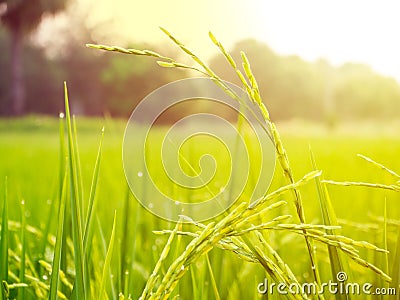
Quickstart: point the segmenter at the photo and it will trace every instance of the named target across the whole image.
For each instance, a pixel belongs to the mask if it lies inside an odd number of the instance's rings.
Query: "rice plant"
[[[101,179],[104,149],[103,145],[104,129],[99,130],[100,142],[90,179],[84,178],[82,154],[79,150],[78,123],[70,112],[68,90],[64,83],[65,113],[60,114],[58,174],[48,213],[41,213],[43,226],[30,225],[26,217],[25,201],[20,202],[20,220],[9,219],[10,207],[9,183],[6,177],[3,186],[4,194],[2,203],[0,245],[0,275],[2,299],[179,299],[236,299],[240,298],[345,299],[364,297],[345,293],[313,293],[301,288],[304,282],[313,283],[317,291],[323,290],[323,284],[329,280],[339,285],[344,281],[337,275],[345,273],[349,282],[373,281],[376,286],[398,288],[400,283],[400,220],[388,218],[386,203],[380,216],[372,216],[371,223],[362,223],[337,217],[329,190],[330,186],[347,186],[347,189],[364,188],[385,190],[396,193],[400,192],[400,176],[393,170],[365,156],[360,157],[393,178],[393,184],[326,180],[318,167],[318,159],[311,150],[310,171],[297,178],[280,134],[270,115],[246,54],[242,52],[240,63],[235,60],[211,32],[210,40],[227,60],[227,67],[233,68],[254,106],[247,109],[256,109],[255,115],[263,116],[258,121],[272,140],[281,172],[275,175],[279,184],[254,201],[238,201],[220,216],[206,222],[198,222],[183,214],[176,224],[167,223],[145,212],[132,198],[124,181],[117,184],[126,196],[121,202],[119,211],[112,214],[108,204],[114,200],[113,193],[106,195],[107,201],[100,206],[99,195],[103,184]],[[210,79],[228,95],[239,102],[241,98],[202,59],[166,30],[162,29],[168,38],[193,60],[195,66],[179,63],[174,59],[152,51],[100,45],[87,45],[92,48],[154,58],[161,67],[190,69]],[[294,293],[263,295],[256,291],[262,277],[275,284],[282,283],[295,289]],[[320,215],[314,216],[304,207],[307,200],[320,208]],[[375,241],[361,239],[360,230],[380,237]],[[316,193],[303,193],[306,188],[315,188]],[[342,234],[346,228],[353,228],[350,235]],[[89,180],[89,191],[84,189]]]

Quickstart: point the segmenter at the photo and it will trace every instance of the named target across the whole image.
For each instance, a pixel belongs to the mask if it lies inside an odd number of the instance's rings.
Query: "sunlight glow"
[[[114,44],[139,43],[161,44],[169,42],[157,27],[163,26],[173,33],[192,49],[196,49],[204,57],[209,57],[217,52],[208,39],[208,31],[212,31],[228,49],[238,40],[250,37],[258,39],[266,43],[277,53],[287,55],[298,55],[307,60],[313,61],[319,58],[325,58],[335,65],[350,61],[368,64],[381,74],[395,77],[400,83],[400,41],[397,37],[399,33],[400,23],[398,16],[400,9],[400,2],[396,0],[350,1],[341,0],[333,1],[307,0],[302,1],[292,0],[271,1],[259,0],[242,1],[238,0],[222,0],[218,1],[206,0],[196,2],[179,0],[164,1],[158,0],[153,1],[107,0],[78,0],[78,5],[90,12],[87,22],[91,24],[106,24],[100,30],[102,34],[98,42],[105,42]]]

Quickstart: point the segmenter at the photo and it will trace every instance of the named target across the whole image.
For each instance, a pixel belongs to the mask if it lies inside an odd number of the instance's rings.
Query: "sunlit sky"
[[[400,83],[400,0],[363,1],[359,0],[337,0],[333,1],[315,0],[265,0],[204,0],[200,1],[168,0],[145,1],[121,0],[77,0],[91,9],[89,22],[95,23],[99,21],[113,24],[109,30],[115,35],[106,42],[121,43],[127,40],[136,42],[159,43],[167,40],[157,26],[165,27],[192,49],[196,50],[207,57],[214,53],[215,49],[208,39],[209,29],[229,48],[238,40],[249,37],[254,37],[266,43],[278,54],[296,54],[310,61],[323,57],[336,65],[349,61],[367,63],[381,74],[394,76]]]

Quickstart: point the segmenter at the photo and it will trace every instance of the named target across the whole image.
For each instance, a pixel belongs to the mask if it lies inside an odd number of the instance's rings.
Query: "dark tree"
[[[1,21],[9,31],[11,39],[11,53],[10,62],[11,68],[10,72],[11,78],[11,105],[10,109],[12,114],[19,115],[24,112],[25,100],[25,93],[23,77],[23,65],[22,61],[23,57],[23,41],[25,37],[35,29],[40,23],[44,15],[54,14],[61,10],[65,7],[67,0],[0,0],[0,17]]]

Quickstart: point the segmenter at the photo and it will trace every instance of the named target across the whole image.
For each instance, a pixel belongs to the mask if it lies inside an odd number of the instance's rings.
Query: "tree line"
[[[44,47],[35,46],[28,37],[40,22],[45,13],[53,14],[63,9],[66,1],[46,1],[42,0],[16,1],[0,0],[0,17],[2,23],[0,30],[0,115],[7,116],[36,113],[57,115],[62,109],[63,94],[62,82],[67,80],[72,100],[72,108],[77,114],[94,115],[128,116],[139,101],[154,89],[175,80],[191,76],[188,72],[181,70],[161,69],[153,60],[126,56],[114,53],[105,53],[85,48],[85,43],[93,42],[90,32],[83,28],[80,37],[69,41],[57,56],[49,56]],[[245,51],[249,58],[266,104],[275,120],[281,120],[297,118],[333,122],[352,119],[377,119],[388,120],[397,118],[400,114],[400,87],[395,79],[378,74],[366,65],[350,63],[337,67],[322,59],[315,62],[307,62],[297,56],[283,56],[276,53],[266,44],[253,39],[238,41],[230,51],[235,60],[240,61],[240,50]],[[235,74],[221,55],[217,55],[210,60],[210,65],[223,79],[239,84]],[[173,51],[166,47],[159,49],[155,46],[135,44],[130,47],[157,50],[163,53]],[[164,122],[174,120],[174,115],[166,115]],[[8,3],[7,10],[1,8],[4,3]],[[213,107],[205,107],[201,109],[211,111]]]

